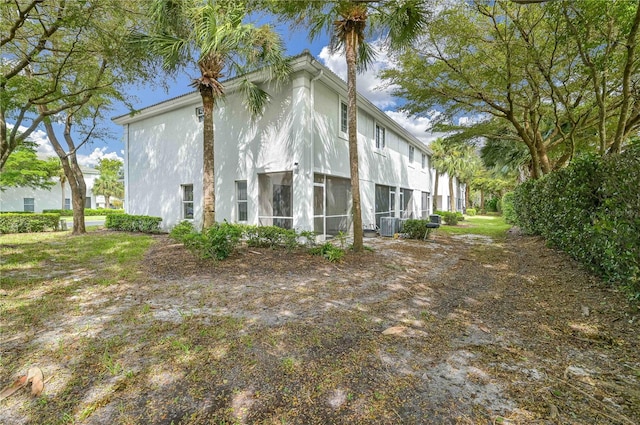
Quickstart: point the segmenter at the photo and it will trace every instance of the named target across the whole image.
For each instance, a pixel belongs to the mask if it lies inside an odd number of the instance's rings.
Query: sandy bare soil
[[[290,424],[640,424],[640,311],[619,292],[590,276],[564,255],[545,247],[541,240],[512,234],[503,244],[482,237],[437,235],[427,242],[375,238],[366,242],[374,251],[348,255],[337,265],[301,252],[246,248],[225,262],[203,262],[165,236],[158,235],[135,279],[103,288],[83,287],[67,295],[70,308],[53,315],[36,329],[10,331],[2,337],[2,359],[24,357],[41,367],[47,380],[43,397],[35,400],[22,392],[0,402],[0,423]],[[3,370],[2,387],[15,377]]]

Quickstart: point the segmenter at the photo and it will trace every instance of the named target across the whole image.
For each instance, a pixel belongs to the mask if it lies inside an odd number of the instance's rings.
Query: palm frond
[[[266,105],[270,99],[270,97],[267,92],[263,90],[256,84],[246,78],[243,78],[240,83],[240,90],[243,95],[243,103],[245,107],[250,113],[253,118],[259,117],[263,112]]]

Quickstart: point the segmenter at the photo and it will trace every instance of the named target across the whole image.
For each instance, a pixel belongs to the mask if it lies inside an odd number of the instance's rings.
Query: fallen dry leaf
[[[31,394],[34,396],[39,396],[42,392],[44,388],[44,377],[42,372],[40,368],[36,367],[33,367],[28,370],[27,377],[27,383],[31,382],[32,386],[31,387]]]
[[[491,333],[491,330],[487,327],[483,325],[479,325],[478,328],[482,331],[486,333]]]
[[[403,333],[407,328],[404,326],[394,326],[396,327],[392,327],[388,328],[381,333],[384,335],[397,335]]]
[[[22,376],[17,379],[10,385],[4,388],[0,393],[0,401],[10,396],[20,389],[26,386],[27,382],[27,376]]]

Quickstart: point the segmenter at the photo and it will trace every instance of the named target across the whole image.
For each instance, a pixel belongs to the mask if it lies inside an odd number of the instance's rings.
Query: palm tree
[[[284,57],[284,48],[279,35],[268,25],[258,26],[244,22],[250,12],[249,2],[240,0],[152,0],[150,15],[154,25],[149,34],[137,35],[136,41],[143,44],[159,58],[165,70],[173,74],[196,63],[200,74],[191,84],[201,93],[204,114],[203,139],[203,228],[211,227],[215,221],[214,121],[213,112],[217,102],[226,94],[222,81],[223,76],[241,76],[240,90],[245,99],[245,105],[253,117],[262,112],[269,98],[268,94],[243,75],[263,65],[268,79],[278,81],[285,79],[289,72],[288,62]]]
[[[118,180],[117,176],[113,175],[105,174],[107,175],[102,175],[97,179],[95,180],[94,185],[92,191],[95,195],[103,195],[105,198],[105,208],[110,209],[110,199],[113,195],[113,197],[122,198],[124,195],[124,186],[123,182]]]
[[[391,50],[400,51],[408,47],[420,35],[427,18],[426,0],[388,0],[384,1],[364,0],[347,0],[328,2],[285,0],[270,0],[270,7],[273,12],[293,21],[296,25],[302,25],[309,29],[309,35],[312,40],[322,33],[330,32],[330,50],[344,52],[347,66],[347,87],[348,137],[354,236],[353,250],[360,252],[363,248],[363,233],[360,195],[357,138],[356,71],[365,70],[374,58],[374,52],[367,43],[365,32],[369,21],[371,33],[387,41]]]

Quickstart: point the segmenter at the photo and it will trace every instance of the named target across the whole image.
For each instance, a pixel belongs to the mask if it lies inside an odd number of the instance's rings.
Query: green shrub
[[[467,208],[466,211],[466,215],[471,216],[475,216],[477,214],[477,210],[473,208]]]
[[[28,214],[20,213],[4,213],[0,215],[0,233],[17,233],[40,232],[47,230],[57,230],[59,225],[60,218],[59,214],[48,213],[38,214],[32,213]]]
[[[203,239],[202,244],[199,250],[203,258],[210,258],[218,260],[222,260],[228,258],[233,252],[239,244],[242,233],[242,226],[231,224],[226,221],[222,223],[216,223],[211,227],[207,229]]]
[[[498,212],[499,210],[499,198],[495,197],[484,201],[486,202],[485,203],[485,210],[489,212]]]
[[[429,227],[430,222],[429,220],[413,219],[409,219],[404,222],[402,233],[403,232],[407,238],[414,239],[427,239],[433,228]]]
[[[296,231],[292,229],[285,229],[275,226],[245,226],[244,235],[247,240],[247,245],[255,247],[266,247],[273,248],[282,246],[288,249],[292,249],[298,246],[298,235]]]
[[[457,215],[462,213],[452,212],[448,212],[448,211],[442,213],[443,219],[445,223],[445,224],[454,226],[458,224],[459,219],[459,215]]]
[[[564,250],[592,271],[610,282],[624,285],[632,296],[640,298],[640,187],[640,147],[632,146],[625,153],[605,157],[585,156],[577,159],[567,168],[551,173],[536,181],[525,182],[516,189],[513,198],[516,223],[527,233],[543,236],[551,246]]]
[[[94,209],[86,208],[82,211],[84,211],[84,217],[91,216],[106,216],[112,214],[124,214],[124,209],[106,209],[102,208]],[[47,210],[43,210],[43,213],[56,213],[63,217],[73,216],[73,209],[68,209],[63,210],[59,209],[49,209]]]
[[[331,262],[339,262],[343,257],[345,253],[345,250],[332,244],[331,242],[327,242],[311,249],[308,251],[313,255],[317,255],[322,256]]]
[[[161,233],[160,224],[163,218],[140,215],[118,214],[107,214],[105,221],[105,227],[112,230],[123,231],[149,233]]]
[[[191,222],[185,220],[181,222],[172,228],[169,234],[170,238],[171,238],[179,242],[183,242],[186,236],[190,234],[196,232]]]
[[[514,192],[508,192],[503,195],[501,205],[502,203],[502,214],[505,220],[509,224],[515,224],[516,220],[515,210],[513,204],[514,196]]]

